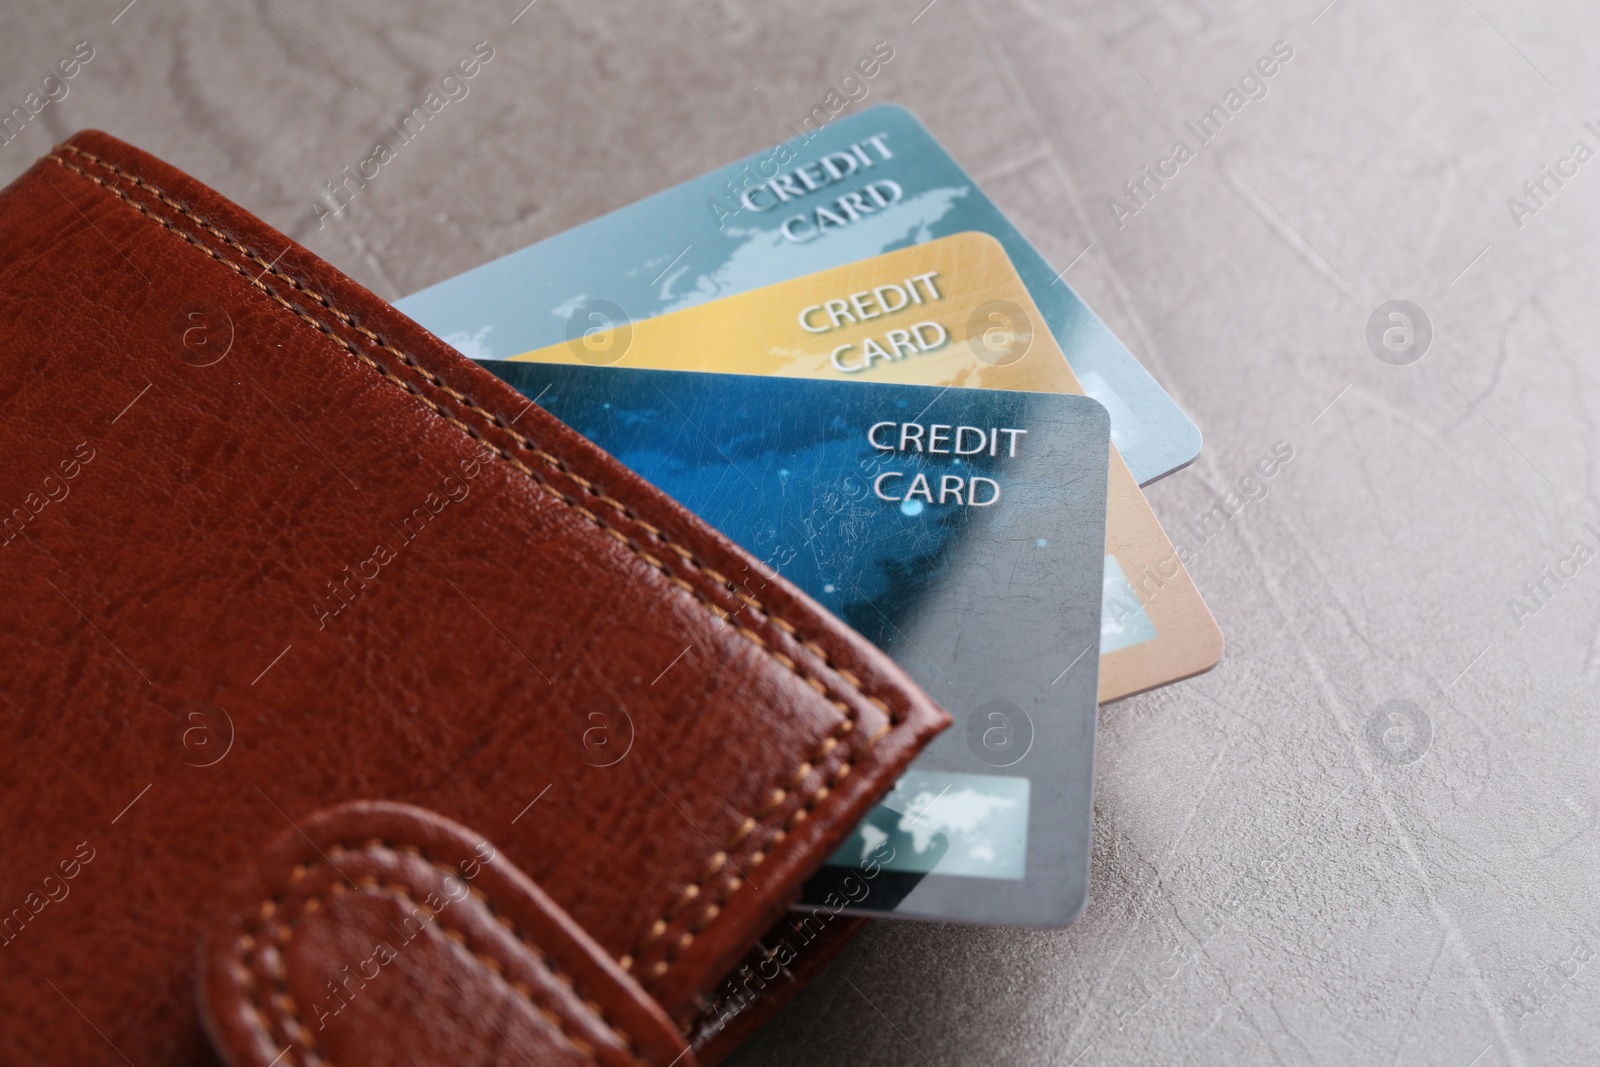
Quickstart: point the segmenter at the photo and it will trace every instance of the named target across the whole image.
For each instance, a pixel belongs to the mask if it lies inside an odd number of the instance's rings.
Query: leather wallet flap
[[[644,990],[486,838],[423,808],[385,802],[354,802],[316,813],[267,847],[223,899],[203,955],[201,990],[208,1029],[234,1067],[331,1063],[346,1067],[397,1063],[469,1065],[520,1061],[577,1067],[693,1067],[682,1036]]]
[[[14,1010],[0,1014],[0,1062],[64,1061],[212,1063],[191,992],[203,920],[222,883],[278,835],[346,801],[383,800],[420,805],[483,835],[682,1029],[784,910],[800,886],[947,719],[885,656],[754,559],[598,449],[303,248],[185,174],[104,134],[81,133],[0,192],[0,627],[0,819],[0,961]],[[91,851],[60,903],[30,904],[79,842]],[[85,965],[109,947],[129,955],[125,969]]]

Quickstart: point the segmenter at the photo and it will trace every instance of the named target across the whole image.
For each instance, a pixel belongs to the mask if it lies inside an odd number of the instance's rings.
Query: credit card
[[[1085,391],[1112,413],[1113,439],[1140,485],[1191,463],[1202,445],[1198,428],[913,114],[898,105],[880,105],[828,124],[808,139],[785,142],[399,300],[399,309],[475,360],[504,358],[566,340],[592,329],[645,319],[964,231],[986,232],[1003,243],[1041,314],[1034,324],[1054,334]]]
[[[485,366],[764,560],[761,576],[783,575],[885,650],[956,718],[807,887],[811,908],[938,920],[1060,927],[1076,918],[1086,900],[1089,871],[1098,632],[1109,458],[1109,417],[1101,405],[1083,396],[613,368],[499,362]]]
[[[984,233],[949,236],[856,263],[610,330],[597,329],[567,342],[514,357],[519,360],[768,374],[855,382],[878,381],[1081,394],[1082,390],[1000,242]],[[1197,674],[1214,666],[1222,654],[1223,637],[1179,556],[1121,458],[1112,452],[1101,637],[1100,700],[1104,703]]]

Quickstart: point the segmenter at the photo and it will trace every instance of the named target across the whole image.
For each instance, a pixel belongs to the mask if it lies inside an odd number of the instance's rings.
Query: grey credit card
[[[986,232],[1001,242],[1083,388],[1111,412],[1113,442],[1142,486],[1193,461],[1201,448],[1201,432],[1131,353],[916,117],[901,106],[879,105],[830,123],[814,134],[775,146],[432,286],[396,303],[399,309],[474,359],[506,359],[580,336],[591,322],[635,322],[966,231]]]
[[[954,719],[808,885],[804,906],[890,917],[1029,926],[1062,926],[1077,918],[1087,898],[1110,433],[1109,415],[1097,401],[1076,395],[569,365],[491,362],[484,366],[714,525],[888,652]]]

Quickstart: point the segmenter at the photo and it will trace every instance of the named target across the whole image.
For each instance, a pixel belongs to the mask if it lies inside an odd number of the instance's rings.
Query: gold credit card
[[[957,234],[767,287],[684,308],[637,322],[628,322],[627,310],[599,300],[577,308],[567,342],[514,356],[519,362],[566,363],[1078,394],[1085,393],[999,241],[985,233]],[[1110,462],[1099,698],[1104,703],[1201,673],[1220,661],[1223,635],[1116,448]]]

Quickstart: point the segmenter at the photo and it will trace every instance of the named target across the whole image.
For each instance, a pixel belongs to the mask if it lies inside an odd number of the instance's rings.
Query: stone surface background
[[[19,105],[51,64],[88,39],[96,57],[0,154],[2,181],[77,128],[99,126],[184,167],[391,299],[777,141],[881,39],[896,51],[867,98],[913,107],[1056,264],[1097,309],[1204,428],[1208,444],[1196,465],[1150,488],[1153,506],[1179,538],[1282,440],[1295,456],[1199,555],[1191,568],[1231,643],[1211,675],[1102,710],[1092,902],[1081,923],[1058,933],[881,923],[737,1057],[740,1064],[1428,1064],[1440,1067],[1596,1063],[1600,1056],[1597,676],[1600,672],[1600,563],[1591,563],[1520,620],[1508,605],[1597,521],[1600,161],[1588,163],[1519,227],[1506,202],[1580,140],[1600,150],[1600,72],[1591,61],[1600,12],[1577,0],[1293,0],[967,0],[781,3],[742,0],[373,0],[24,0],[0,6],[0,113]],[[497,50],[491,65],[338,217],[319,227],[309,200],[481,39]],[[1281,39],[1295,57],[1149,205],[1118,225],[1106,202]],[[1436,335],[1420,363],[1393,367],[1373,357],[1364,336],[1373,309],[1400,297],[1423,307]],[[1415,705],[1397,721],[1378,709],[1394,699]]]

